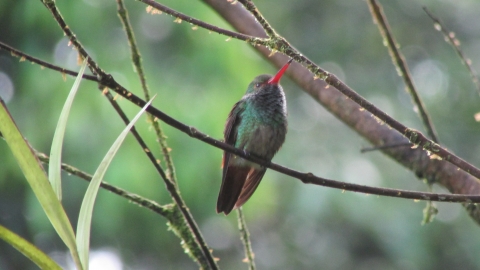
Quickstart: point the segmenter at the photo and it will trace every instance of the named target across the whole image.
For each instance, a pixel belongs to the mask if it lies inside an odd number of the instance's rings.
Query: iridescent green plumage
[[[275,76],[267,75],[257,76],[249,85],[246,93],[240,101],[235,104],[228,117],[224,133],[225,142],[243,150],[247,153],[252,154],[270,161],[278,150],[279,150],[285,139],[287,128],[287,116],[285,95],[282,88],[279,84],[280,79],[291,62],[290,60]],[[251,196],[257,187],[265,173],[266,168],[224,151],[223,162],[223,171],[222,184],[217,203],[217,213],[223,212],[227,215],[233,209],[242,206]]]

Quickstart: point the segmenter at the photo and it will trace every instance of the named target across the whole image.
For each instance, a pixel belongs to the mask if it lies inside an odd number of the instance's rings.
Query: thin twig
[[[244,262],[248,263],[249,270],[255,270],[254,253],[251,245],[250,236],[246,223],[242,208],[241,207],[237,209],[238,219],[238,225],[241,237],[241,240],[243,244],[245,252],[245,256]]]
[[[168,206],[163,206],[154,201],[147,199],[143,197],[102,181],[100,186],[104,189],[107,190],[132,202],[138,205],[148,209],[164,217],[168,217],[171,211]],[[89,182],[91,181],[92,175],[89,174],[75,167],[65,163],[61,163],[61,167],[65,172],[69,173]],[[36,154],[40,161],[46,164],[49,164],[49,157],[45,154],[36,150],[34,150]]]
[[[433,141],[437,143],[439,142],[437,134],[425,107],[417,91],[410,73],[408,66],[404,57],[399,50],[399,46],[395,40],[390,29],[387,19],[380,4],[375,0],[367,0],[372,16],[378,27],[382,37],[388,48],[392,61],[398,72],[405,82],[407,92],[411,97],[413,102],[418,109],[418,112],[423,123],[427,131],[427,133]]]
[[[69,39],[69,40],[74,46],[78,52],[80,56],[87,59],[88,66],[94,75],[98,76],[105,73],[98,65],[89,55],[69,27],[64,20],[62,16],[57,8],[54,0],[41,0],[41,1],[51,13],[55,20],[58,24],[64,33]]]
[[[78,76],[78,72],[66,69],[47,62],[37,58],[29,55],[6,44],[0,41],[0,49],[9,52],[12,56],[20,59],[20,61],[28,61],[32,63],[38,64],[39,66],[43,67],[60,72],[63,75],[69,75],[74,77]],[[95,76],[84,74],[82,78],[95,82],[100,82],[100,80]]]
[[[480,95],[480,82],[476,73],[472,66],[472,63],[470,59],[466,57],[466,56],[460,48],[460,41],[455,38],[455,33],[448,30],[440,20],[436,17],[425,7],[423,7],[424,10],[429,17],[433,20],[435,29],[436,29],[442,32],[444,36],[446,41],[451,44],[457,54],[463,63],[467,68],[472,80],[476,87]]]
[[[404,147],[411,146],[411,143],[395,143],[393,144],[384,145],[369,147],[367,147],[360,149],[360,152],[363,153],[372,151],[381,150],[397,147]]]
[[[166,13],[176,18],[189,23],[217,33],[233,38],[241,40],[247,40],[255,38],[255,37],[228,30],[206,23],[202,21],[186,15],[182,13],[175,10],[169,8],[159,3],[152,0],[138,0],[156,9]]]
[[[278,35],[265,18],[261,14],[259,10],[254,4],[251,0],[238,0],[257,20],[263,28],[269,38],[274,38],[278,36]]]
[[[183,219],[178,216],[182,213],[178,210],[178,206],[175,204],[161,205],[154,201],[145,198],[141,196],[127,191],[102,181],[100,187],[126,199],[136,204],[162,216],[167,219],[171,230],[180,238],[181,238],[183,243],[186,244],[192,241],[192,237],[188,230],[181,230],[177,229],[187,226]],[[68,164],[62,163],[61,168],[65,171],[82,179],[87,181],[91,181],[92,176]],[[43,153],[34,150],[39,160],[46,164],[49,164],[49,157]],[[178,221],[182,222],[180,225]]]
[[[151,100],[150,91],[147,84],[146,79],[143,68],[142,61],[141,57],[131,25],[129,20],[128,13],[124,6],[123,0],[117,0],[118,14],[124,28],[130,48],[131,52],[132,61],[134,65],[136,71],[139,77],[143,91],[145,100]],[[167,176],[173,183],[177,184],[174,165],[169,150],[164,134],[162,130],[158,121],[156,121],[154,116],[148,113],[149,122],[153,127],[155,131],[157,139],[160,145],[161,150],[164,156],[167,167],[167,171],[166,172]]]
[[[431,201],[427,201],[426,204],[425,208],[423,210],[423,218],[421,222],[422,225],[426,225],[434,220],[434,219],[438,212],[438,209],[435,204]],[[432,187],[432,183],[430,183],[426,180],[423,182],[426,182],[428,189],[429,192],[432,192],[433,188]]]
[[[379,188],[342,182],[327,179],[316,176],[310,173],[302,173],[262,159],[256,158],[255,156],[246,154],[243,150],[234,147],[221,141],[214,139],[192,127],[184,124],[166,114],[151,105],[147,111],[174,128],[183,132],[190,136],[202,141],[215,147],[234,154],[238,156],[266,167],[273,170],[300,180],[304,183],[334,188],[343,190],[383,196],[421,200],[425,200],[460,203],[480,203],[480,195],[441,194],[437,193],[419,192],[394,189]],[[111,80],[100,82],[104,85],[116,91],[120,95],[140,107],[144,106],[146,102],[118,84],[110,76]]]
[[[198,244],[203,255],[200,262],[202,265],[206,265],[211,269],[219,269],[201,233],[187,206],[186,206],[177,189],[175,184],[167,178],[164,172],[154,158],[154,162],[152,159],[152,164],[156,167],[164,182],[168,191],[177,205],[183,216],[189,229],[193,234],[196,244]],[[88,54],[71,29],[66,23],[56,6],[54,0],[41,0],[50,12],[61,28],[66,35],[82,57],[87,59],[87,62],[90,69],[99,79],[99,84],[106,85],[104,81],[108,81],[110,84],[115,83],[114,91],[119,91],[126,95],[131,93],[114,81],[112,76],[104,72],[92,58]],[[149,157],[154,155],[149,150],[144,148],[146,153]],[[188,247],[193,249],[196,247],[192,245]],[[121,92],[120,88],[124,89],[126,91]],[[203,263],[203,260],[206,260],[206,264]],[[185,243],[189,245],[194,243]]]

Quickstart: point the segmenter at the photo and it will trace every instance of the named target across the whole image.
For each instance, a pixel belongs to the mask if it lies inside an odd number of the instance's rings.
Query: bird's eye
[[[259,88],[261,84],[260,83],[256,83],[255,86],[257,88]]]

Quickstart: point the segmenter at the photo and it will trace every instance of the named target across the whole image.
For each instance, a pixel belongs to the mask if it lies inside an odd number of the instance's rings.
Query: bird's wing
[[[244,105],[243,101],[238,101],[234,106],[230,112],[228,116],[224,131],[224,142],[230,145],[235,146],[237,138],[237,128],[241,121],[241,114],[244,110]],[[224,179],[228,165],[231,154],[225,151],[224,152],[222,163],[223,171],[223,179]]]
[[[232,166],[228,163],[232,155],[224,150],[222,163],[223,169],[222,182],[219,195],[217,202],[217,213],[223,212],[227,214],[232,210],[242,189],[244,183],[251,168],[244,168]],[[241,113],[244,109],[244,105],[243,101],[240,101],[235,104],[228,117],[227,120],[224,132],[224,139],[227,144],[235,146],[237,138],[237,128],[241,121]]]

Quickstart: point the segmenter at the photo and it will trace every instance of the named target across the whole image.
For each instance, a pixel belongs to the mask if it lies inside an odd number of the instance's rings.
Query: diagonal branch
[[[170,210],[168,206],[163,206],[154,201],[146,199],[141,196],[102,181],[101,186],[102,188],[111,192],[112,193],[122,197],[142,207],[144,207],[168,219]],[[89,174],[75,167],[65,163],[62,163],[61,166],[62,170],[79,178],[89,182],[91,181],[92,175]],[[39,160],[45,164],[49,164],[50,158],[45,154],[34,149],[36,155],[39,159]]]
[[[214,32],[233,38],[241,40],[247,40],[255,38],[255,37],[235,32],[218,27],[204,22],[167,7],[155,1],[151,0],[137,0],[144,3],[154,8],[181,20],[185,21],[192,24]]]
[[[132,60],[136,71],[139,77],[143,91],[145,100],[151,100],[150,91],[147,84],[144,72],[140,53],[136,43],[135,37],[128,17],[128,13],[123,4],[123,0],[117,0],[118,14],[120,18],[127,36],[127,39],[130,47]],[[173,163],[165,137],[160,125],[150,113],[148,116],[149,120],[155,131],[157,139],[159,143],[166,162],[167,168],[167,176],[172,182],[176,184],[175,169]]]
[[[399,74],[403,79],[406,85],[407,92],[411,97],[413,102],[418,109],[418,112],[430,138],[437,143],[439,142],[438,137],[430,118],[420,97],[413,82],[408,66],[404,57],[400,52],[398,48],[399,47],[392,34],[388,22],[381,6],[376,0],[367,0],[374,21],[377,25],[383,39],[386,43],[393,63],[396,67]]]
[[[466,57],[466,56],[460,48],[460,41],[455,38],[455,33],[448,30],[440,20],[436,17],[425,7],[423,7],[424,10],[429,17],[433,20],[435,28],[443,33],[447,42],[451,44],[457,54],[460,58],[462,62],[467,68],[472,80],[476,87],[480,95],[480,82],[476,73],[471,64],[471,60]]]
[[[2,42],[0,42],[0,49],[10,53],[12,55],[11,56],[20,58],[20,61],[24,61],[26,60],[32,63],[34,63],[46,68],[60,72],[63,76],[67,75],[74,76],[78,76],[78,72],[70,70],[63,68],[29,55],[6,44]],[[99,79],[95,76],[84,74],[82,78],[95,82],[99,82]]]
[[[278,35],[273,28],[263,16],[258,9],[251,0],[238,0],[255,18],[263,28],[265,32],[268,36],[270,38],[276,38]]]

